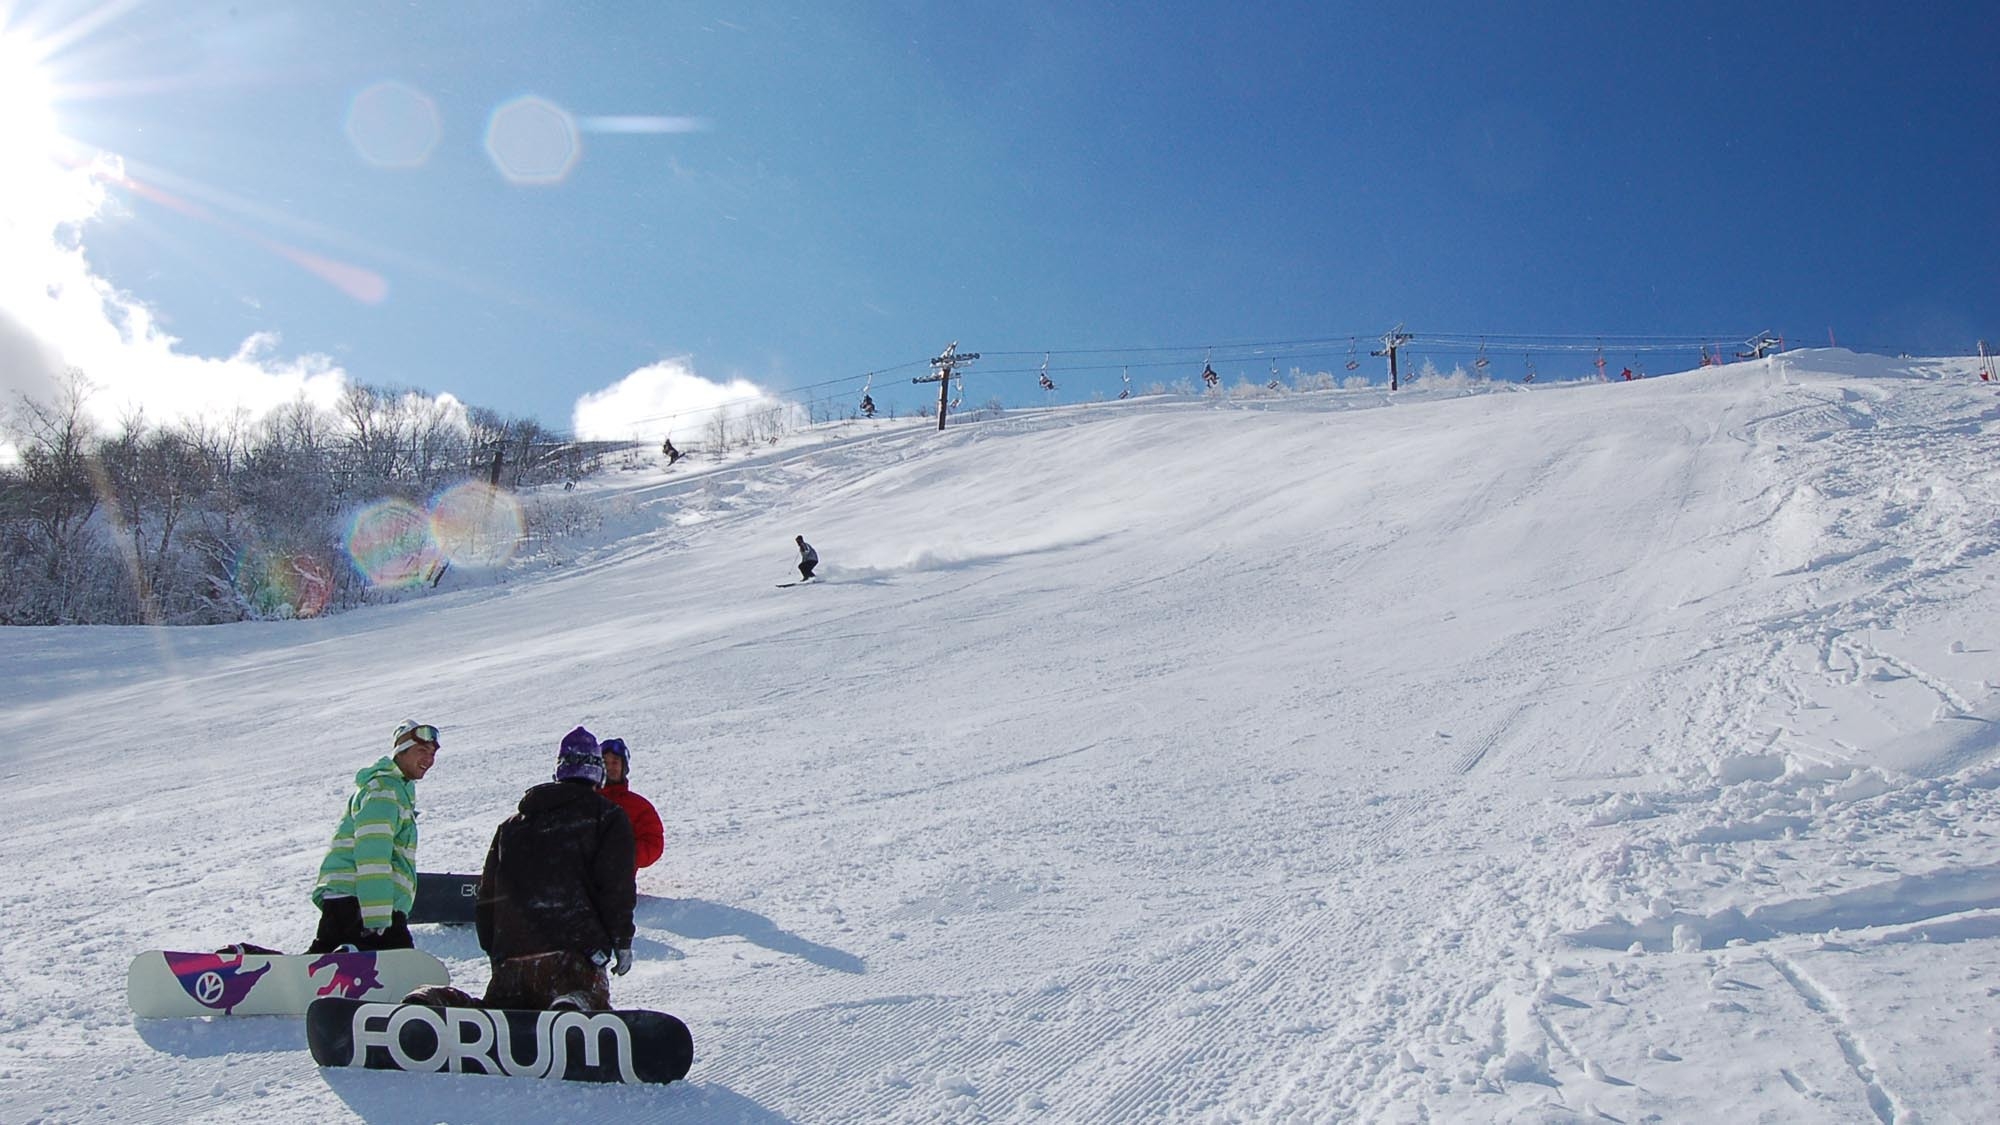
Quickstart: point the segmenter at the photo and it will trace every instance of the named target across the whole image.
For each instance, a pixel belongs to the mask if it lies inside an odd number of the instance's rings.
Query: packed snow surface
[[[0,1118],[9,1121],[1420,1121],[1990,1121],[2000,1059],[2000,403],[1969,361],[1888,360],[1820,350],[1625,384],[1321,392],[1250,401],[1159,399],[1010,414],[937,432],[906,420],[672,469],[637,458],[573,494],[606,514],[604,530],[560,559],[328,620],[190,629],[61,628],[0,630],[0,942]],[[313,875],[352,783],[405,715],[443,727],[443,753],[420,787],[423,870],[476,871],[495,825],[552,767],[559,737],[577,723],[632,745],[635,783],[667,821],[667,857],[639,876],[637,967],[612,987],[617,1004],[678,1013],[698,1042],[687,1082],[648,1089],[316,1069],[297,1019],[134,1020],[121,992],[134,953],[245,941],[302,949],[314,928]],[[470,930],[417,926],[418,941],[476,993],[489,973]],[[798,533],[820,549],[825,582],[786,590]]]

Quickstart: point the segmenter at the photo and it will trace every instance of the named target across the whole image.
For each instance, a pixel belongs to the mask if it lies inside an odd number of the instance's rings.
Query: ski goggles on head
[[[600,755],[610,755],[614,754],[623,759],[629,757],[626,745],[622,738],[610,738],[599,743]]]
[[[396,746],[399,750],[418,743],[426,743],[434,747],[440,746],[439,730],[435,725],[425,724],[407,724],[398,728],[396,735]]]

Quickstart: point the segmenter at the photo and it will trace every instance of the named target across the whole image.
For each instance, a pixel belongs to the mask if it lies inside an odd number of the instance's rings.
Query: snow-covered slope
[[[1216,1120],[1975,1120],[1986,1116],[2000,1063],[2000,528],[2000,397],[1964,364],[1805,353],[1630,384],[1388,396],[1337,391],[1235,407],[1149,402],[1012,415],[938,434],[912,427],[697,473],[640,469],[593,493],[623,532],[549,573],[322,621],[198,630],[0,630],[0,918],[0,1117],[9,1120],[733,1121]],[[694,1028],[699,1058],[687,1084],[640,1090],[315,1070],[297,1020],[132,1021],[120,989],[132,953],[243,940],[302,948],[314,924],[306,894],[352,777],[406,714],[444,727],[444,753],[420,789],[425,870],[472,870],[520,791],[547,776],[559,736],[577,722],[632,743],[636,783],[668,821],[668,857],[640,877],[638,968],[613,984],[618,1004],[673,1010]],[[488,973],[470,932],[419,927],[419,940],[476,991]],[[798,533],[821,549],[826,584],[784,590]]]

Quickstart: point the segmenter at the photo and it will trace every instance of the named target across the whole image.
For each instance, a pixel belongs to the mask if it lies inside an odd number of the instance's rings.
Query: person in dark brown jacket
[[[553,781],[530,788],[519,803],[519,811],[497,828],[481,874],[475,918],[479,944],[492,960],[493,972],[483,1003],[491,1008],[607,1010],[610,1006],[608,971],[622,976],[631,967],[636,893],[633,831],[626,813],[599,794],[606,774],[596,738],[580,726],[565,735]]]

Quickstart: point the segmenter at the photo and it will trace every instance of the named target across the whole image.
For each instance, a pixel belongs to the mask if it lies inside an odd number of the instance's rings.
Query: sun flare
[[[46,40],[27,35],[20,29],[0,26],[0,234],[12,232],[41,244],[52,227],[82,220],[97,212],[103,192],[97,177],[98,165],[85,148],[63,133],[57,114],[62,91],[55,79]],[[7,252],[17,257],[26,252],[19,246],[9,246]]]
[[[30,38],[0,29],[0,167],[15,166],[24,161],[44,161],[54,156],[63,145],[55,110],[55,89],[45,70],[42,53]]]

